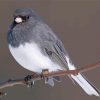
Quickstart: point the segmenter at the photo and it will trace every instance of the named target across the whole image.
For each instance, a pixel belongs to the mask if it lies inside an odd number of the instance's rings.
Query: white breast
[[[10,45],[9,46],[10,51],[13,56],[18,63],[25,68],[31,71],[32,71],[36,72],[41,73],[42,70],[44,69],[48,69],[50,71],[58,71],[56,70],[61,69],[61,67],[50,60],[49,57],[46,56],[41,53],[41,51],[38,46],[34,43],[30,44],[26,43],[25,45],[21,45],[17,48],[15,48]]]

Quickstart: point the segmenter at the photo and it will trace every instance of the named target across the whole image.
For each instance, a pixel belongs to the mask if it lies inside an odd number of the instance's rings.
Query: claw
[[[32,75],[29,75],[24,78],[26,79],[24,79],[27,86],[28,87],[32,88],[34,84],[34,80],[32,79]]]
[[[33,88],[34,84],[34,81],[31,81],[27,83],[27,87],[29,88]]]
[[[24,79],[27,85],[27,82],[31,81],[32,77],[33,76],[29,75],[24,78]]]

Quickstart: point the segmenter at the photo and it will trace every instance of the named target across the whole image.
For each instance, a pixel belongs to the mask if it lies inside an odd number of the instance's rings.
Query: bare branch
[[[50,73],[46,70],[44,71],[40,74],[35,74],[31,75],[30,74],[31,78],[30,80],[25,80],[26,77],[24,77],[20,79],[13,79],[15,80],[11,79],[7,80],[2,82],[0,82],[0,89],[6,88],[7,87],[11,87],[17,85],[28,85],[28,81],[35,80],[33,81],[44,79],[46,77],[60,76],[69,75],[67,74],[72,74],[77,75],[79,73],[85,72],[96,68],[99,67],[100,67],[100,61],[96,63],[91,65],[80,68],[78,68],[75,70],[67,70],[55,72],[50,72]],[[0,91],[0,96],[2,96],[6,94],[2,92],[1,93]]]

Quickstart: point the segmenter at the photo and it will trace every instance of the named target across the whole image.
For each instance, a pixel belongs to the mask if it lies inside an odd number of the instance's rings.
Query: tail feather
[[[100,93],[98,89],[96,89],[96,88],[93,84],[92,86],[92,82],[91,84],[87,79],[83,78],[84,77],[80,74],[76,76],[72,75],[71,76],[81,87],[88,95],[91,95],[100,96]]]
[[[100,97],[100,90],[95,87],[84,75],[81,75],[85,78],[83,79],[87,79],[86,80],[96,91],[99,95]]]
[[[100,91],[87,79],[83,76],[83,75],[79,74],[75,76],[73,75],[70,76],[80,85],[80,87],[89,95],[91,95],[100,96]],[[66,58],[68,65],[69,70],[73,70],[76,69],[74,65],[73,65],[68,57],[66,57]]]

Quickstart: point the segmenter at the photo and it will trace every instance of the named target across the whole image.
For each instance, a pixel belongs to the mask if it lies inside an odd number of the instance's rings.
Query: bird
[[[65,70],[75,70],[76,68],[74,64],[72,62],[64,46],[62,41],[59,38],[53,31],[39,15],[31,8],[20,8],[16,9],[13,15],[13,20],[9,28],[7,33],[7,37],[8,47],[12,55],[16,61],[20,65],[26,69],[33,72],[40,74],[41,74],[43,70],[48,69],[49,72],[53,72]],[[85,76],[81,73],[77,74],[79,75],[74,75],[72,74],[68,76],[83,89],[88,95],[100,96],[100,92]],[[60,78],[58,77],[47,77],[49,78],[45,79],[45,83],[50,85],[53,86],[54,86],[54,80],[56,80],[60,81]]]

